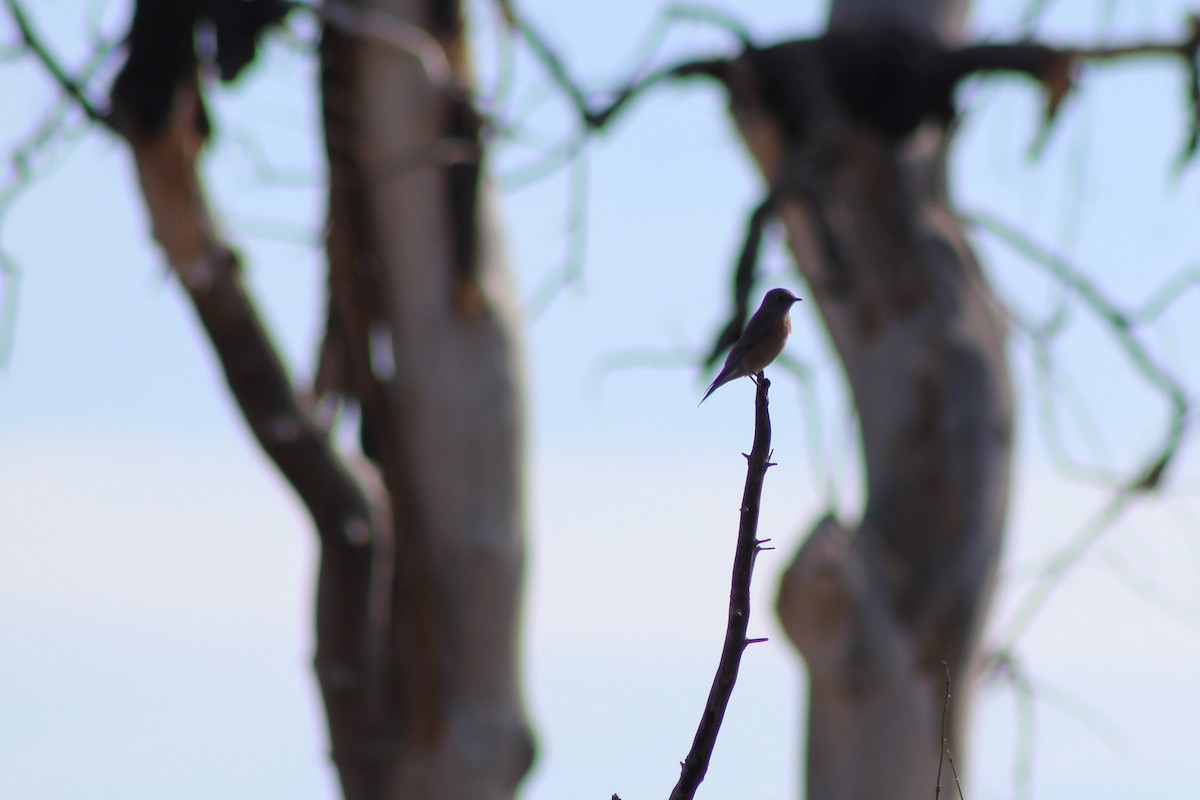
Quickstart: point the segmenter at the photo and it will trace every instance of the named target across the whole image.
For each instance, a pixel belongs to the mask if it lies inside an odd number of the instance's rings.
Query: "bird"
[[[724,366],[708,388],[700,404],[719,387],[739,377],[754,376],[772,362],[782,351],[791,331],[790,308],[801,299],[785,288],[776,288],[767,292],[759,308],[750,319],[742,333],[725,360]]]

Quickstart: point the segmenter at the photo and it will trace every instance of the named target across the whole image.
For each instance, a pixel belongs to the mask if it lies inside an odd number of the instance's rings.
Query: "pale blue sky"
[[[193,318],[151,244],[123,148],[97,133],[64,153],[0,223],[0,246],[22,269],[15,334],[0,393],[0,796],[19,798],[331,798],[333,783],[309,655],[313,534],[298,505],[244,432]],[[608,358],[634,350],[700,353],[724,315],[724,292],[747,212],[761,191],[711,86],[650,95],[589,151],[586,275],[527,328],[532,446],[526,691],[543,748],[528,797],[651,797],[668,791],[693,731],[717,656],[750,420],[750,382],[734,383],[696,409],[706,378],[693,367],[598,374]],[[1020,653],[1048,699],[1038,704],[1034,794],[1118,799],[1200,786],[1198,583],[1200,507],[1183,495],[1141,509],[1070,577],[1023,642]],[[1176,268],[1200,260],[1197,166],[1175,181],[1170,168],[1185,135],[1182,72],[1173,65],[1089,70],[1037,164],[1025,159],[1041,97],[1015,78],[965,90],[970,109],[954,152],[954,193],[964,208],[993,211],[1084,264],[1115,298],[1138,300]],[[858,500],[853,430],[826,341],[804,305],[788,353],[816,368],[822,427],[806,427],[797,386],[781,374],[775,384],[776,461],[766,488],[763,529],[781,549],[760,559],[752,630],[773,640],[749,651],[703,796],[796,797],[803,677],[770,612],[777,579],[807,526],[831,500],[850,514]],[[319,327],[321,256],[313,247],[323,208],[312,62],[277,44],[245,82],[212,98],[220,137],[206,167],[221,220],[246,254],[247,273],[298,376],[308,375]],[[1058,357],[1076,450],[1113,467],[1145,454],[1162,408],[1138,387],[1100,329],[1079,313]],[[1022,389],[1013,515],[997,632],[1028,584],[1019,578],[1069,538],[1102,497],[1056,477],[1041,445],[1031,390]],[[620,73],[650,22],[652,3],[562,4],[524,3],[581,77],[600,83]],[[503,209],[521,295],[528,298],[566,253],[567,178],[504,194]],[[1074,40],[1179,33],[1182,2],[1120,3],[1107,23],[1102,0],[1059,0],[1045,22],[1052,40]],[[1014,721],[1011,692],[984,691],[966,786],[972,799],[1013,797]],[[0,142],[14,142],[42,112],[49,86],[30,66],[0,62],[0,92],[8,101]],[[1030,266],[984,237],[979,250],[1002,295],[1041,316],[1055,295]],[[1146,337],[1182,378],[1197,386],[1197,310],[1193,295]],[[817,30],[821,4],[737,3],[738,13],[763,40]],[[38,2],[36,18],[58,51],[78,59],[83,1]],[[681,23],[662,56],[728,51],[728,37],[707,26]],[[1011,32],[1023,3],[979,2],[975,30]],[[549,142],[562,134],[563,108],[546,92],[525,125]],[[764,255],[765,283],[804,291],[777,241]],[[256,142],[291,180],[266,187],[251,168],[243,141]],[[496,171],[506,175],[536,155],[517,143],[495,152]],[[519,97],[535,98],[544,78],[525,57],[518,62]],[[1089,707],[1086,722],[1052,702],[1056,690]],[[1012,364],[1027,388],[1032,362],[1018,338]],[[1196,487],[1194,459],[1186,451],[1175,480]],[[494,72],[488,36],[480,36],[480,70]],[[108,30],[120,30],[125,10],[111,2]]]

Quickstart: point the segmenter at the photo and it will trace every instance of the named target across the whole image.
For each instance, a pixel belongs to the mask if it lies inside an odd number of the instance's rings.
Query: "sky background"
[[[336,794],[310,655],[316,540],[300,506],[247,435],[189,306],[152,245],[124,148],[95,131],[55,150],[0,219],[0,254],[13,268],[1,285],[13,307],[0,382],[0,796],[7,798],[333,798]],[[524,134],[492,152],[514,269],[528,309],[574,248],[583,246],[582,277],[526,321],[531,445],[525,693],[541,746],[526,798],[659,796],[669,791],[694,730],[719,652],[754,388],[738,381],[695,408],[709,377],[695,367],[725,314],[727,286],[747,215],[762,191],[713,87],[695,84],[650,95],[588,149],[582,239],[571,240],[571,174],[520,187],[514,179],[569,131],[569,115],[533,62],[517,54],[514,91],[504,106]],[[1190,446],[1171,475],[1171,492],[1143,502],[1071,573],[1018,644],[1017,657],[1034,686],[1031,775],[1024,781],[1018,695],[1001,685],[983,688],[963,781],[968,798],[1182,796],[1200,784],[1200,579],[1200,483]],[[1177,63],[1088,69],[1038,161],[1027,159],[1042,99],[1027,81],[1007,78],[963,87],[964,120],[953,152],[953,193],[962,210],[994,213],[1070,258],[1118,300],[1136,305],[1173,273],[1200,261],[1198,165],[1177,176],[1172,167],[1186,136],[1186,81]],[[795,798],[802,783],[803,670],[771,613],[778,577],[814,519],[831,506],[853,520],[861,498],[854,426],[828,344],[808,304],[798,307],[788,354],[812,370],[808,387],[777,370],[772,403],[777,466],[767,480],[761,528],[780,548],[758,560],[752,633],[772,640],[749,650],[701,797]],[[324,207],[313,59],[300,45],[312,27],[297,20],[292,44],[274,41],[246,80],[209,96],[218,134],[205,166],[215,209],[245,258],[248,279],[299,382],[310,377],[323,304],[319,234]],[[1126,476],[1151,453],[1164,424],[1165,405],[1139,382],[1103,327],[1069,303],[1070,330],[1055,347],[1054,387],[1064,440],[1073,456]],[[1065,545],[1104,503],[1103,491],[1064,478],[1046,444],[1029,341],[1015,332],[1010,357],[1019,386],[1018,448],[1007,551],[990,641],[1000,641],[1044,560]],[[605,86],[632,70],[655,3],[562,4],[540,0],[521,4],[589,86]],[[1051,42],[1095,42],[1183,34],[1183,2],[1052,1],[1039,29]],[[974,239],[991,281],[1022,316],[1044,318],[1063,295],[1015,253],[982,234]],[[45,77],[27,61],[0,60],[0,140],[6,153],[36,124],[55,95]],[[126,24],[126,4],[44,0],[33,19],[68,65],[83,62],[90,14],[112,35]],[[1189,387],[1200,385],[1195,292],[1140,336]],[[823,3],[725,2],[763,42],[817,32]],[[679,22],[655,61],[731,51],[731,37],[708,25]],[[493,88],[504,55],[488,3],[474,3],[480,85]],[[970,21],[974,36],[1015,36],[1025,3],[983,0]],[[763,254],[764,283],[805,292],[776,236]],[[10,22],[0,14],[0,43],[14,41]]]

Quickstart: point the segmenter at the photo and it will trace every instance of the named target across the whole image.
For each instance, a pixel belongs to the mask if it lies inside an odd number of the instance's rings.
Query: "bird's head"
[[[763,302],[763,307],[776,309],[782,312],[786,312],[795,302],[799,302],[800,298],[796,296],[790,291],[784,288],[776,288],[769,291],[766,295]]]

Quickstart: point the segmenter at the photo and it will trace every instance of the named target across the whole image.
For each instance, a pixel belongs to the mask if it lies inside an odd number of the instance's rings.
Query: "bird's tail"
[[[705,400],[718,388],[730,380],[723,374],[721,374],[711,383],[698,405],[702,405]]]

